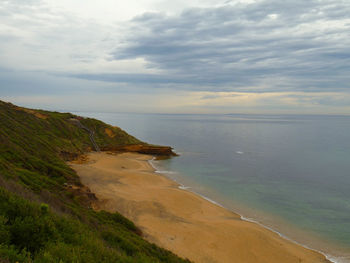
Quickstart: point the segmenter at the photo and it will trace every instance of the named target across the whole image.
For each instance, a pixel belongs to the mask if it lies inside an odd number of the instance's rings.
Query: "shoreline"
[[[157,174],[160,174],[168,179],[173,181],[179,185],[178,188],[182,190],[191,192],[191,193],[195,194],[209,202],[222,208],[232,212],[240,216],[241,220],[253,223],[258,225],[264,228],[277,234],[282,238],[295,244],[316,252],[322,254],[328,260],[332,263],[345,263],[342,261],[338,261],[339,259],[338,257],[331,255],[317,249],[312,248],[305,244],[303,244],[291,238],[290,238],[277,230],[276,230],[271,227],[267,226],[255,219],[246,217],[244,216],[238,212],[228,208],[204,195],[193,190],[190,190],[194,188],[186,186],[173,179],[168,177],[167,174],[172,173],[177,173],[175,172],[158,170],[158,169],[152,162],[156,160],[155,156],[152,159],[148,160],[149,163]]]
[[[247,218],[222,206],[218,203],[200,194],[190,190],[158,171],[152,163],[152,157],[147,155],[125,153],[116,155],[104,153],[91,153],[89,155],[90,162],[83,164],[70,163],[72,168],[76,170],[84,185],[88,186],[104,203],[100,208],[112,212],[117,211],[135,222],[145,234],[146,239],[174,252],[180,256],[189,258],[195,262],[231,262],[233,256],[238,262],[300,262],[336,262],[327,255],[290,239],[277,231],[258,222]]]

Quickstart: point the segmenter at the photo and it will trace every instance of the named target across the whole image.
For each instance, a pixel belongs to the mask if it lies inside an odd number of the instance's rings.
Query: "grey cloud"
[[[45,95],[74,95],[81,94],[85,92],[92,92],[107,86],[102,84],[81,79],[74,79],[67,77],[36,71],[16,71],[0,68],[0,81],[1,85],[0,90],[0,96],[12,96]]]
[[[223,84],[231,82],[231,76],[227,76],[223,75],[220,76],[220,81],[216,78],[194,75],[177,75],[143,74],[72,74],[67,76],[69,76],[82,79],[100,81],[120,83],[129,83],[132,85],[141,85],[147,87],[150,85],[156,88],[161,88],[165,84],[181,84],[186,86],[172,86],[177,89],[182,89],[211,90],[211,87],[205,87],[205,85],[215,85],[219,83]],[[186,84],[196,85],[193,87],[188,87]],[[223,86],[219,89],[224,90],[228,90]],[[243,81],[238,79],[237,77],[237,81]]]
[[[349,105],[350,101],[349,102],[349,97],[345,97],[337,96],[334,94],[330,94],[327,96],[307,96],[307,93],[301,95],[295,94],[281,95],[281,97],[286,98],[292,98],[301,103],[313,105],[324,105],[336,107],[344,107]]]
[[[148,13],[138,17],[131,21],[130,34],[123,45],[119,46],[112,54],[115,60],[141,57],[147,60],[149,67],[158,68],[169,72],[162,76],[146,76],[136,74],[129,78],[132,83],[139,81],[154,83],[168,82],[193,84],[193,89],[198,89],[197,85],[208,84],[214,90],[226,89],[229,85],[231,90],[239,90],[264,86],[267,91],[294,90],[314,91],[321,90],[348,90],[350,81],[349,73],[350,57],[350,25],[336,27],[332,24],[325,24],[334,20],[340,22],[350,14],[350,5],[348,1],[317,0],[306,1],[302,0],[292,1],[265,0],[250,4],[229,5],[217,8],[195,9],[186,10],[178,16],[167,16],[155,13]],[[103,80],[120,82],[120,76],[113,78],[109,76],[91,76]],[[268,16],[272,14],[277,14],[276,19]],[[282,78],[284,82],[275,81]],[[85,75],[80,77],[89,78]]]
[[[227,98],[228,97],[232,98],[235,97],[240,97],[243,95],[239,94],[225,94],[224,96],[220,94],[211,94],[209,95],[205,95],[200,98],[201,100],[214,99],[225,97]]]
[[[160,13],[146,13],[137,17],[125,24],[127,34],[120,38],[120,32],[110,33],[111,29],[56,10],[52,10],[40,0],[17,0],[0,2],[0,18],[3,24],[13,29],[0,31],[0,49],[5,55],[6,51],[14,52],[18,45],[19,54],[13,55],[12,68],[22,68],[20,63],[30,61],[35,65],[36,57],[48,55],[49,63],[37,68],[45,72],[6,72],[7,63],[5,59],[0,60],[0,73],[1,93],[14,95],[31,94],[79,94],[85,92],[114,93],[127,92],[138,94],[157,92],[161,89],[170,94],[174,90],[260,92],[273,92],[296,91],[311,92],[328,91],[349,92],[350,84],[350,25],[347,21],[350,13],[350,2],[338,0],[285,0],[261,0],[251,4],[235,4],[212,8],[194,8],[186,10],[175,16],[170,16]],[[80,67],[82,63],[89,65],[108,56],[113,60],[120,60],[142,58],[147,62],[147,67],[161,73],[154,74],[122,73],[104,73],[103,67],[95,74],[84,72]],[[337,103],[346,104],[348,100],[330,99],[315,99],[314,103],[335,105]],[[70,63],[81,62],[71,74],[72,67],[66,67]],[[215,95],[207,95],[201,99],[215,98]],[[30,60],[22,59],[21,55],[30,56]],[[111,52],[111,43],[115,49]],[[68,57],[61,61],[60,57]],[[60,73],[54,73],[58,69]]]

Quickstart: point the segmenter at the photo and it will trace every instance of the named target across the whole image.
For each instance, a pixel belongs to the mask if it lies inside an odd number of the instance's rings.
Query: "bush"
[[[1,259],[4,260],[11,262],[16,262],[31,263],[32,261],[32,259],[30,253],[25,250],[20,251],[13,246],[8,246],[4,244],[0,244],[0,260],[2,263]]]
[[[0,216],[0,244],[9,244],[10,240],[10,233],[8,228],[6,224],[8,220],[8,219],[3,216]]]
[[[185,262],[169,252],[149,243],[144,240],[134,232],[137,228],[128,220],[116,213],[96,212],[80,207],[76,208],[82,217],[86,217],[93,225],[89,225],[78,220],[67,216],[59,216],[50,211],[49,206],[43,203],[37,204],[26,200],[6,191],[0,187],[0,259],[5,259],[11,262],[84,262],[88,263],[101,262],[118,262],[122,263],[133,262],[147,263],[160,262]]]
[[[48,214],[49,210],[49,206],[46,204],[42,203],[40,206],[40,208],[42,215],[44,215]]]

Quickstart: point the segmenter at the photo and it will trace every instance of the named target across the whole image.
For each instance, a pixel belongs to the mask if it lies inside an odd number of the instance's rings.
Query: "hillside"
[[[90,208],[97,199],[87,187],[83,186],[75,172],[65,162],[74,159],[82,154],[95,148],[93,141],[103,150],[124,151],[128,150],[163,155],[173,155],[170,147],[155,146],[144,143],[117,127],[111,126],[95,119],[83,118],[72,114],[26,109],[0,101],[0,262],[164,262],[186,262],[170,252],[153,245],[142,239],[141,232],[133,223],[117,213],[97,212]],[[93,140],[90,137],[93,133]]]

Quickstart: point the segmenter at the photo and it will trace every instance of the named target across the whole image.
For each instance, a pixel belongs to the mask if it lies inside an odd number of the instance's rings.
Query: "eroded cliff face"
[[[145,154],[146,154],[169,157],[178,155],[174,151],[173,153],[172,147],[166,146],[156,146],[144,144],[133,144],[135,145],[130,145],[116,146],[112,147],[110,146],[104,147],[100,150],[104,151],[123,152],[135,152]]]

